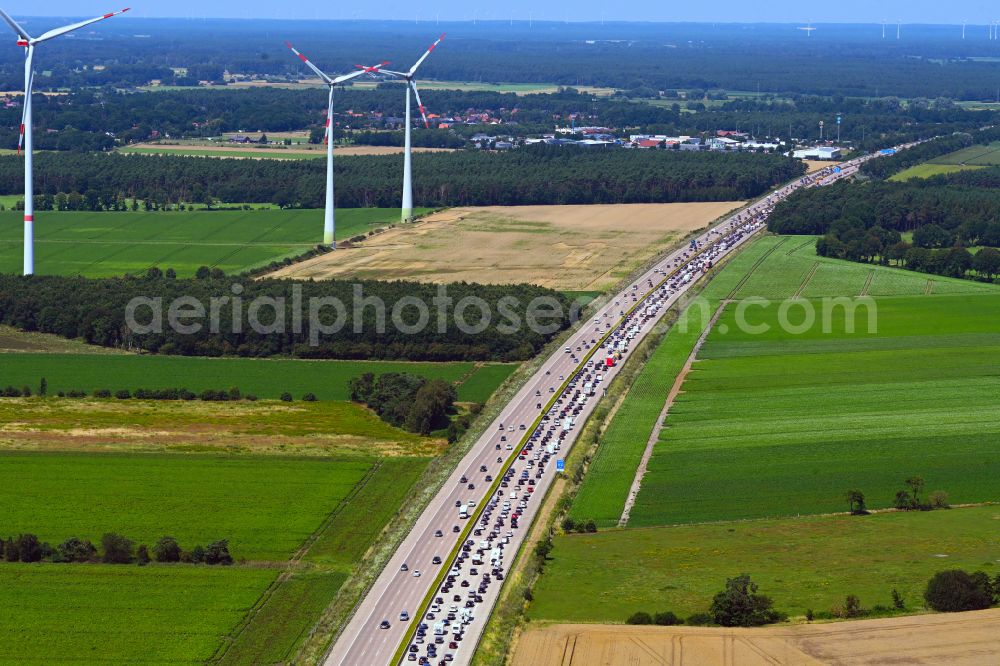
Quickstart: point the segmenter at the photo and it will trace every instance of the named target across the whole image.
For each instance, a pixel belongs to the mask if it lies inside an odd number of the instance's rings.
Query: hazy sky
[[[599,0],[577,0],[573,2],[539,2],[535,0],[512,0],[487,6],[472,2],[415,3],[410,0],[381,0],[372,3],[299,0],[280,2],[272,0],[135,0],[133,15],[143,17],[325,18],[329,19],[374,18],[412,20],[416,18],[430,20],[439,15],[441,20],[471,20],[475,8],[479,19],[527,18],[530,11],[537,20],[601,20],[602,14],[608,20],[731,22],[873,22],[901,20],[906,23],[987,23],[1000,17],[1000,3],[981,0],[952,0],[948,2],[932,2],[925,0],[840,0],[824,3],[808,3],[801,0],[771,0],[764,2],[749,0],[718,0],[703,2],[667,0],[634,0],[624,3],[610,3]],[[5,11],[18,15],[84,16],[101,13],[116,6],[121,0],[0,0]]]

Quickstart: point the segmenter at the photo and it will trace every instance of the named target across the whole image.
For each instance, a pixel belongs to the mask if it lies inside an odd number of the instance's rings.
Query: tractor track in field
[[[784,237],[761,256],[751,267],[725,298],[727,300],[734,300],[739,291],[744,287],[759,267],[766,261],[769,256],[786,243],[789,237]]]
[[[802,281],[792,298],[797,299],[801,298],[804,291],[808,286],[817,272],[820,266],[820,262],[816,261]]]

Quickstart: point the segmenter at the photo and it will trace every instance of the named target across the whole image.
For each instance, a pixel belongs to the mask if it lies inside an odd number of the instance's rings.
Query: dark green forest
[[[691,153],[537,146],[504,153],[463,152],[414,155],[414,198],[417,206],[627,203],[740,200],[753,197],[804,172],[802,163],[782,156],[747,154]],[[325,166],[321,160],[234,160],[194,157],[72,153],[41,153],[35,159],[35,185],[41,210],[53,208],[57,193],[78,193],[96,209],[123,210],[127,199],[142,199],[162,204],[214,200],[277,204],[284,207],[323,207],[325,187]],[[401,197],[402,155],[345,157],[336,159],[336,204],[342,207],[396,207]],[[23,191],[23,159],[15,156],[0,157],[0,194],[17,194]]]
[[[50,333],[108,347],[123,347],[155,353],[194,356],[293,357],[335,359],[396,359],[434,361],[465,360],[520,361],[534,356],[551,337],[570,324],[571,304],[563,293],[530,285],[491,286],[462,283],[447,285],[447,295],[453,299],[443,332],[438,329],[437,286],[410,282],[341,281],[295,282],[285,280],[214,277],[171,279],[154,269],[149,276],[97,279],[73,277],[0,275],[0,322],[23,330]],[[194,298],[204,308],[200,317],[178,317],[182,325],[198,325],[197,331],[168,326],[170,304],[180,297]],[[139,332],[127,325],[127,305],[135,298],[161,299],[162,306],[136,308],[134,320],[146,326],[154,321],[154,309],[162,314],[161,331]],[[529,307],[535,299],[544,297],[558,312],[538,318],[538,331],[524,325]],[[486,317],[477,306],[463,309],[466,333],[456,324],[455,305],[466,296],[481,298],[492,310]],[[419,312],[408,304],[414,297],[430,308],[430,324],[412,332],[407,327],[417,328]],[[218,299],[218,326],[211,325],[211,299]],[[367,299],[374,297],[384,303],[384,317],[380,322],[379,308]],[[394,326],[391,314],[396,307],[405,327]],[[259,297],[276,306],[262,302],[256,315],[251,303]],[[344,306],[343,315],[334,303],[312,299],[335,299]],[[296,323],[296,303],[301,303],[301,319]],[[316,317],[310,316],[311,303],[316,303]],[[505,312],[499,302],[508,296]]]
[[[532,22],[522,15],[515,20],[450,23],[396,21],[294,21],[158,20],[134,18],[109,21],[94,31],[97,39],[52,42],[39,60],[47,75],[38,79],[39,87],[104,86],[128,88],[156,79],[175,85],[196,85],[200,80],[221,81],[226,72],[283,78],[303,75],[303,68],[281,43],[289,38],[321,67],[332,72],[344,72],[358,62],[390,61],[400,66],[412,63],[439,33],[449,33],[443,47],[427,63],[424,76],[446,80],[594,85],[623,88],[714,88],[856,96],[945,97],[979,100],[995,98],[999,67],[985,26],[969,26],[970,38],[961,41],[958,26],[905,26],[905,40],[881,39],[878,25],[825,25],[808,38],[793,25],[720,23],[700,24]],[[8,91],[22,85],[23,53],[12,44],[0,52],[0,84]],[[38,22],[57,26],[58,18]]]

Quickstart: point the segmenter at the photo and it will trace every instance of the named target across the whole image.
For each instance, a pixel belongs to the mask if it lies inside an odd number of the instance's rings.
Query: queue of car
[[[590,413],[598,387],[607,382],[634,340],[652,327],[677,296],[721,258],[761,228],[776,203],[796,188],[812,185],[829,174],[821,173],[814,178],[806,177],[767,197],[691,243],[687,250],[657,266],[652,272],[616,296],[612,306],[594,319],[594,335],[563,349],[576,370],[568,378],[558,374],[558,384],[548,386],[548,393],[558,393],[541,415],[530,434],[507,437],[528,430],[527,424],[498,424],[494,446],[496,451],[519,449],[516,454],[497,455],[496,466],[485,464],[460,476],[459,483],[464,490],[475,491],[477,481],[490,486],[496,477],[499,481],[477,516],[475,499],[456,499],[457,523],[451,526],[452,533],[462,533],[461,521],[472,518],[477,521],[457,553],[426,611],[420,619],[404,657],[407,661],[442,666],[452,661],[466,637],[468,627],[479,617],[488,617],[487,596],[500,587],[523,535],[520,528],[531,523],[526,513],[540,501],[534,497],[544,495],[555,455],[575,439],[574,428]],[[543,385],[534,392],[537,410],[543,409]],[[583,355],[596,348],[593,363],[582,364]],[[443,559],[437,554],[431,559],[432,566],[442,566]],[[402,623],[411,619],[405,608],[398,615]],[[547,384],[556,383],[550,368],[545,374]],[[447,526],[434,530],[434,536],[441,539]],[[656,285],[653,281],[655,276],[664,276]],[[390,627],[387,619],[380,626]],[[417,568],[411,575],[420,576]],[[409,570],[405,562],[401,571]]]

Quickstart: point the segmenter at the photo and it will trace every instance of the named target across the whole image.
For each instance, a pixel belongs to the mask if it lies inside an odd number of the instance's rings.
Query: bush
[[[897,610],[905,610],[905,601],[901,595],[895,587],[891,591],[892,602],[893,604],[893,608]]]
[[[193,563],[202,563],[205,558],[205,550],[206,549],[199,545],[194,547],[188,555],[189,561]]]
[[[18,561],[27,563],[40,562],[43,555],[43,545],[35,534],[28,533],[22,534],[12,543],[8,542],[8,550],[12,551],[17,559],[12,559],[8,553],[7,561]]]
[[[710,610],[715,623],[722,626],[733,627],[738,626],[742,627],[759,626],[779,621],[783,616],[772,609],[773,603],[769,597],[757,593],[757,586],[751,580],[748,574],[742,574],[735,578],[727,579],[725,589],[714,596]]]
[[[307,402],[315,402],[317,399],[314,393],[307,393],[302,396],[302,401]]]
[[[710,625],[714,622],[711,614],[703,612],[690,615],[687,619],[685,623],[691,626],[705,626]]]
[[[924,594],[924,598],[930,608],[942,612],[953,612],[984,609],[992,605],[993,596],[988,577],[981,572],[971,575],[962,570],[947,570],[936,573],[929,581]]]
[[[845,600],[844,609],[844,617],[849,618],[855,618],[863,616],[865,612],[861,605],[860,600],[856,595],[848,595]]]
[[[649,613],[640,611],[632,614],[626,621],[627,624],[632,625],[650,625],[654,621]]]
[[[116,392],[115,395],[116,398],[122,400],[126,400],[131,398],[131,394],[130,391],[124,389]]]
[[[138,547],[136,555],[139,566],[145,566],[151,561],[147,546],[144,544],[142,544]]]
[[[661,626],[673,626],[683,624],[683,620],[671,611],[656,613],[653,619],[653,624]]]
[[[807,609],[805,613],[805,618],[807,622],[812,622],[815,618],[814,611],[811,609]]]
[[[176,539],[170,536],[164,536],[157,541],[153,548],[153,553],[154,557],[157,562],[179,562],[181,558],[181,549]]]
[[[280,397],[281,401],[288,402],[292,402],[293,398],[290,392],[283,392]]]
[[[204,562],[209,565],[231,565],[234,561],[228,550],[228,540],[219,540],[209,544],[204,552]]]
[[[939,490],[932,492],[929,496],[929,502],[931,506],[936,509],[945,509],[950,508],[948,501],[948,494],[944,491]]]
[[[95,389],[92,394],[94,398],[111,398],[111,391],[108,389]]]
[[[113,533],[107,533],[102,536],[102,548],[104,553],[102,559],[103,563],[116,564],[124,564],[131,563],[134,558],[134,545],[132,541],[120,535]]]
[[[74,537],[68,539],[59,546],[57,552],[60,561],[70,563],[74,563],[95,562],[99,559],[96,547],[88,540],[84,540]]]

